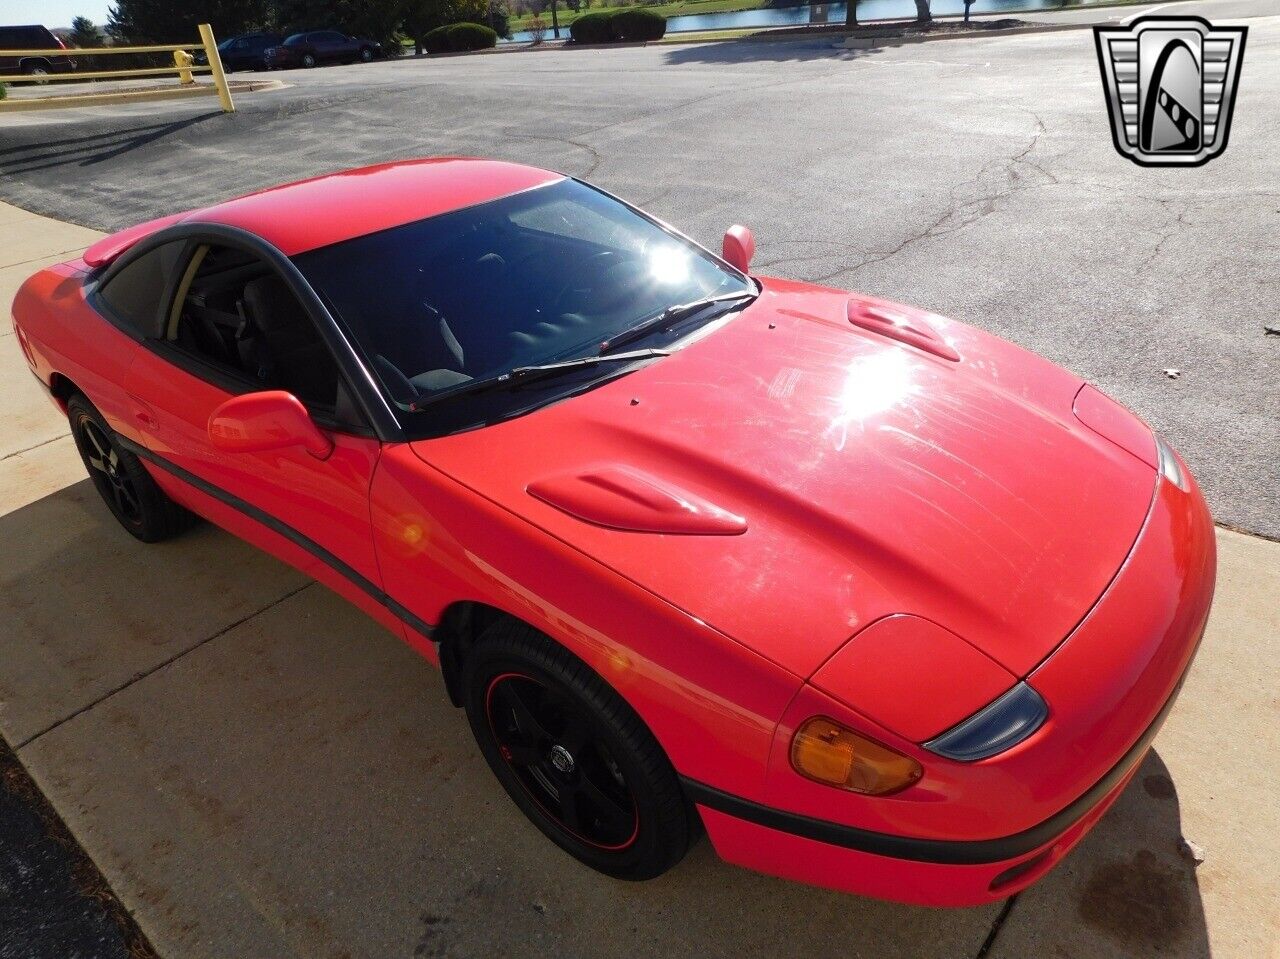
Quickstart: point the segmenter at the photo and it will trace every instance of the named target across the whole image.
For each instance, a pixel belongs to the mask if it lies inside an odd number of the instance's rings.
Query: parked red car
[[[13,304],[16,337],[36,375],[66,412],[90,476],[118,521],[144,542],[179,533],[197,513],[316,576],[437,663],[499,781],[539,830],[582,862],[618,878],[647,879],[675,865],[703,826],[722,858],[765,872],[868,895],[941,906],[1005,898],[1041,877],[1089,830],[1127,784],[1172,705],[1204,629],[1214,585],[1215,543],[1209,512],[1184,462],[1132,414],[1076,376],[973,327],[855,293],[750,275],[751,234],[732,227],[718,257],[644,213],[574,178],[498,161],[435,159],[375,166],[298,183],[130,228],[27,280]]]

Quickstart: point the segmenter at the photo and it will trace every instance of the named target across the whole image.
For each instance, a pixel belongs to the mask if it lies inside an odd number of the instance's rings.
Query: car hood
[[[1101,595],[1133,545],[1152,500],[1154,469],[1078,422],[1071,408],[1083,381],[1033,354],[970,327],[900,306],[805,284],[766,280],[761,298],[721,327],[647,367],[582,395],[487,428],[412,444],[428,463],[800,676],[808,676],[861,627],[891,613],[915,613],[953,631],[1021,677],[1061,642]]]

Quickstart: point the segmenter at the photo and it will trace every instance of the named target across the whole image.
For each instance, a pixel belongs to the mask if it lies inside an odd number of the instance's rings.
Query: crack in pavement
[[[67,722],[91,710],[111,697],[177,661],[195,650],[220,637],[316,584],[316,580],[310,580],[251,612],[150,668],[134,673],[130,678],[88,703],[13,746],[15,754]]]
[[[511,132],[509,129],[504,131],[504,135],[512,138],[544,142],[556,143],[578,148],[588,153],[591,159],[588,169],[577,175],[581,178],[590,178],[603,161],[602,155],[593,147],[588,144],[566,137]]]
[[[62,439],[69,437],[71,434],[66,432],[40,442],[28,447],[11,452],[0,458],[0,462],[16,456],[24,454],[43,447]]]
[[[1040,164],[1028,159],[1047,129],[1040,115],[1031,113],[1037,123],[1027,145],[1005,161],[994,160],[986,164],[975,177],[951,189],[952,205],[926,227],[909,235],[890,250],[870,256],[856,264],[816,278],[809,282],[825,283],[845,274],[854,272],[866,266],[889,260],[920,241],[948,236],[969,227],[994,212],[999,201],[1020,191],[1059,183],[1058,179]],[[959,197],[966,189],[977,188],[993,177],[1001,178],[1004,184],[993,184],[994,189],[986,190],[980,195],[960,202]],[[1030,167],[1045,177],[1044,181],[1035,183],[1029,182],[1021,167]]]
[[[1001,910],[995,919],[987,936],[974,959],[985,959],[990,953],[995,944],[999,934],[1013,909],[1020,893],[1016,893],[1006,900]]]

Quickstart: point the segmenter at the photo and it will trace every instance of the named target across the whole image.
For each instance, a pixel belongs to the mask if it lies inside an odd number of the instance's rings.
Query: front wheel
[[[370,48],[366,47],[360,50],[359,57],[361,61],[367,63],[373,61],[373,52]]]
[[[486,631],[468,657],[465,675],[465,705],[468,719],[483,755],[514,802],[545,835],[584,864],[618,879],[641,880],[658,876],[679,862],[691,844],[696,826],[672,766],[649,730],[629,706],[589,667],[531,627],[513,620],[502,620]]]
[[[305,68],[313,68],[318,64],[316,59],[312,54],[307,54],[302,57],[302,66]]]
[[[136,455],[123,448],[106,422],[83,396],[76,395],[69,400],[67,406],[72,435],[90,478],[105,503],[120,524],[137,539],[150,543],[170,538],[190,526],[196,518],[191,513],[171,500],[157,485]]]

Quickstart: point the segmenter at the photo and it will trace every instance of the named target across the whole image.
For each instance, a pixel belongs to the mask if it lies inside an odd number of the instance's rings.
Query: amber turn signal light
[[[896,752],[828,718],[814,717],[803,723],[796,733],[791,746],[791,763],[798,773],[815,781],[868,795],[883,795],[900,790],[917,782],[923,774],[922,766],[913,759]]]

